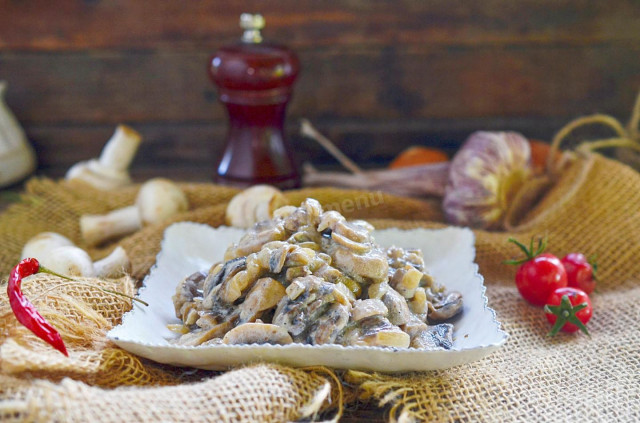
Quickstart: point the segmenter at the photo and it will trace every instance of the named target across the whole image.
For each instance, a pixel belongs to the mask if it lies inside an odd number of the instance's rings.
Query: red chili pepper
[[[26,258],[13,268],[10,274],[7,289],[10,305],[18,321],[22,324],[37,336],[48,343],[66,356],[68,356],[67,350],[61,337],[57,330],[41,316],[34,306],[28,299],[24,297],[21,291],[21,283],[23,278],[41,272],[46,272],[46,269],[42,268],[37,260],[33,258]]]

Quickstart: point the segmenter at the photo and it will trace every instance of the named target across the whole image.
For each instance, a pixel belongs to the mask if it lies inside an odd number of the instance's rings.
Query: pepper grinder
[[[292,94],[292,88],[299,71],[299,59],[293,51],[284,46],[264,42],[261,33],[266,23],[262,15],[244,13],[240,18],[240,27],[245,30],[239,43],[222,47],[211,57],[208,67],[209,76],[217,87],[219,98],[227,110],[229,122],[225,149],[217,167],[215,182],[242,187],[262,183],[274,185],[282,189],[299,187],[301,178],[284,133],[285,111]]]

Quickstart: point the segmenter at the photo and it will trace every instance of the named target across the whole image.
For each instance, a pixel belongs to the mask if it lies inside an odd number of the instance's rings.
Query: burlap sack
[[[483,421],[567,421],[580,418],[597,421],[632,421],[640,419],[640,336],[638,330],[640,287],[640,231],[640,175],[628,167],[596,154],[573,161],[540,201],[511,233],[476,231],[477,260],[488,288],[489,303],[511,337],[503,348],[484,360],[445,371],[396,376],[349,372],[341,376],[345,387],[354,388],[341,401],[330,370],[303,371],[279,366],[257,366],[228,372],[221,376],[205,372],[192,372],[146,362],[109,344],[103,337],[130,305],[95,288],[92,284],[109,283],[126,293],[133,291],[133,280],[86,281],[90,284],[66,285],[57,278],[32,278],[24,283],[26,293],[63,334],[72,354],[68,361],[18,325],[7,307],[5,293],[0,307],[0,417],[37,420],[138,421],[164,419],[174,421],[283,421],[317,417],[317,411],[332,417],[341,402],[372,400],[388,409],[392,420]],[[512,235],[526,241],[531,235],[549,234],[550,251],[559,255],[572,251],[597,254],[601,269],[598,291],[593,297],[594,316],[589,325],[592,336],[562,334],[550,340],[546,336],[549,326],[541,311],[522,300],[512,282],[515,269],[501,263],[519,252],[505,240]],[[137,188],[126,189],[107,198],[82,186],[37,179],[28,184],[22,202],[11,207],[0,217],[0,236],[5,244],[0,253],[0,269],[4,275],[17,262],[22,245],[30,236],[45,230],[61,232],[80,244],[77,219],[81,213],[101,213],[132,202]],[[436,227],[444,225],[439,205],[375,193],[329,189],[291,191],[287,197],[295,204],[310,196],[352,217],[367,218],[378,227]],[[193,209],[175,219],[222,225],[225,205],[236,191],[208,184],[184,184]],[[142,278],[154,261],[166,223],[145,228],[120,242],[134,259],[134,279]],[[110,248],[90,251],[95,259],[107,253]]]

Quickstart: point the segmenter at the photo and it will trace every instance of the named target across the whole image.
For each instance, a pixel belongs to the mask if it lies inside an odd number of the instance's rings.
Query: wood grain
[[[548,140],[566,121],[555,118],[504,119],[471,118],[467,119],[419,119],[362,120],[355,122],[351,120],[319,119],[313,121],[314,125],[331,139],[348,156],[366,167],[384,167],[402,150],[413,145],[426,145],[440,148],[452,155],[461,143],[475,130],[514,130],[533,138]],[[163,176],[178,180],[201,181],[210,180],[223,148],[226,129],[225,122],[209,123],[141,123],[133,126],[143,135],[144,140],[132,166],[132,175],[136,180],[141,181],[154,176]],[[71,165],[79,161],[98,156],[105,142],[112,134],[114,127],[110,125],[61,125],[57,126],[38,125],[28,127],[27,135],[34,145],[38,156],[40,174],[61,177]],[[299,163],[308,162],[321,169],[341,169],[336,161],[313,141],[299,135],[297,122],[293,118],[286,129]]]
[[[401,150],[414,144],[440,147],[451,153],[475,130],[516,130],[528,137],[548,140],[570,118],[599,111],[626,121],[640,84],[640,3],[636,0],[569,0],[397,1],[340,0],[325,2],[310,0],[183,1],[167,0],[60,0],[0,0],[0,78],[10,82],[6,100],[25,128],[38,154],[40,176],[61,177],[74,162],[97,156],[118,122],[130,123],[145,137],[131,171],[136,182],[158,176],[187,181],[209,181],[224,144],[227,117],[204,70],[210,54],[222,45],[238,40],[238,14],[247,11],[261,11],[267,20],[266,37],[288,44],[299,53],[303,67],[289,111],[288,131],[299,161],[309,161],[321,168],[336,168],[336,161],[314,143],[297,135],[296,121],[306,116],[350,157],[365,167],[384,166]],[[384,422],[385,411],[370,404],[358,410],[347,410],[343,422]],[[0,211],[9,201],[0,196]]]
[[[350,46],[425,45],[550,44],[637,43],[640,39],[640,9],[636,0],[595,1],[585,0],[485,0],[481,2],[465,2],[445,0],[415,1],[411,0],[383,1],[358,0],[321,2],[310,0],[249,1],[237,2],[211,1],[191,1],[187,2],[164,0],[141,1],[113,0],[60,1],[34,0],[26,1],[0,0],[0,49],[9,50],[148,49],[172,49],[211,48],[238,37],[238,18],[241,12],[261,11],[267,19],[267,35],[277,40],[284,40],[295,48],[326,46],[345,49]]]
[[[640,42],[637,46],[595,47],[586,50],[575,46],[542,46],[525,49],[502,47],[425,48],[424,52],[408,52],[399,47],[343,53],[325,49],[300,52],[303,68],[290,109],[291,117],[359,119],[382,119],[405,118],[419,119],[489,117],[561,117],[567,119],[577,115],[599,111],[625,117],[640,86]],[[198,122],[225,121],[225,114],[205,73],[208,54],[203,52],[96,52],[92,53],[0,53],[0,78],[9,81],[7,101],[21,121],[28,125],[51,124],[115,124],[119,122]]]

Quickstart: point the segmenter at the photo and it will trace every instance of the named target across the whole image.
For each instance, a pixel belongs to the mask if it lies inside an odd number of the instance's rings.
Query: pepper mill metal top
[[[244,31],[242,38],[242,42],[249,43],[261,43],[263,40],[260,30],[264,28],[265,24],[265,21],[262,15],[258,14],[244,13],[240,15],[240,26]]]

